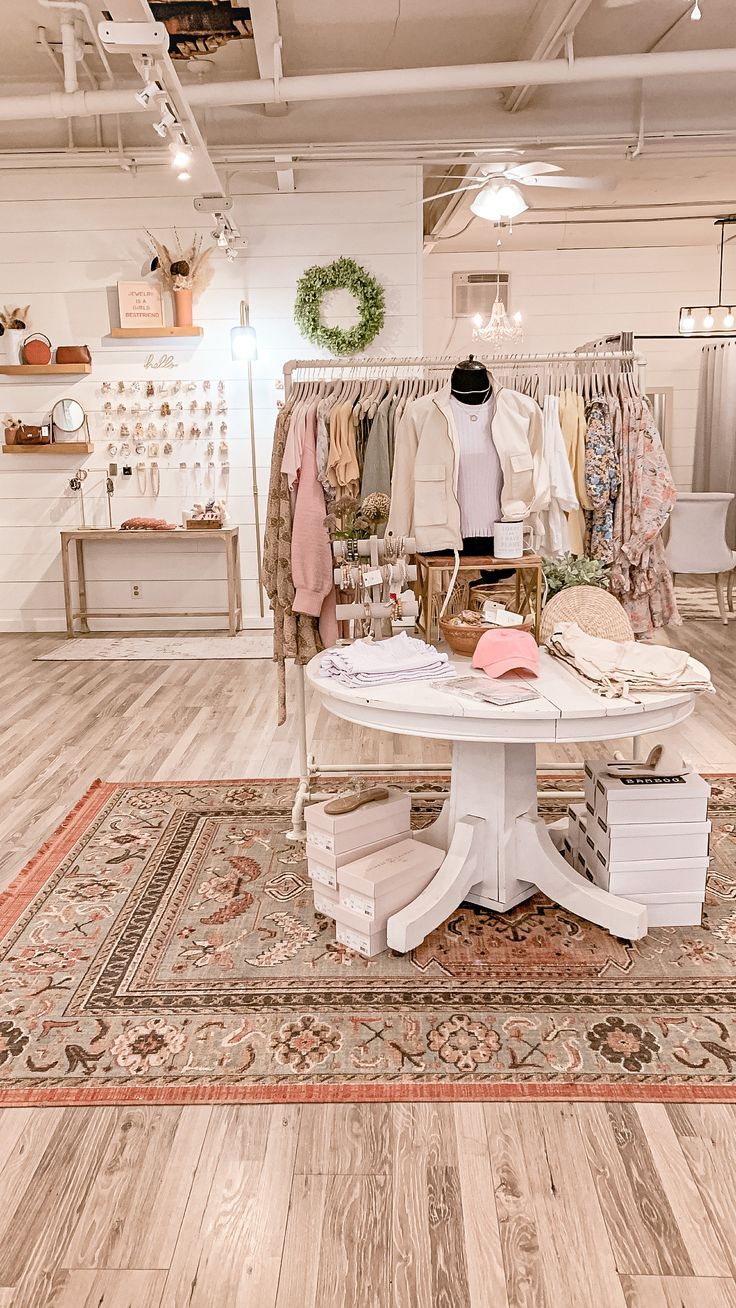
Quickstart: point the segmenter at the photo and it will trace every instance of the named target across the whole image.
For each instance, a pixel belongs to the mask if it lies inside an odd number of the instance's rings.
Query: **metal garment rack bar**
[[[411,356],[395,357],[290,360],[284,366],[284,399],[288,399],[292,387],[301,382],[336,379],[340,374],[353,372],[355,380],[362,375],[388,373],[394,377],[398,371],[407,375],[451,373],[457,362],[457,355],[431,358]],[[397,764],[390,768],[373,764],[319,765],[309,750],[304,665],[295,664],[299,762],[299,784],[292,811],[292,826],[286,837],[293,842],[303,840],[305,834],[304,811],[306,803],[319,797],[311,784],[317,775],[375,775],[418,771],[415,765]],[[473,355],[490,370],[524,372],[536,366],[554,367],[566,364],[585,372],[596,372],[595,365],[625,365],[634,372],[639,390],[645,393],[645,359],[632,349],[608,350],[582,347],[581,351],[541,354]],[[426,765],[419,769],[425,775],[446,775],[449,766]],[[561,773],[579,770],[573,765],[558,765],[554,770]],[[570,793],[569,800],[582,799],[582,794]]]

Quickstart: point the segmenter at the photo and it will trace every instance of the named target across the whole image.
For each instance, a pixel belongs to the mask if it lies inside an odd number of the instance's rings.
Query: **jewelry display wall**
[[[160,494],[162,471],[179,473],[175,491],[185,502],[192,498],[227,498],[230,478],[230,455],[228,433],[228,407],[225,382],[208,379],[159,381],[144,378],[130,381],[103,381],[100,386],[101,410],[108,458],[135,472],[135,483],[139,495],[156,497]]]

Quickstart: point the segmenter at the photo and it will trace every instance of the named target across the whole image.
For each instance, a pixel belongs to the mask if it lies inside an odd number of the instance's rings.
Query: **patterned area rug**
[[[50,651],[37,657],[36,661],[169,661],[194,660],[271,659],[273,652],[273,638],[270,631],[250,633],[241,633],[233,637],[217,635],[198,637],[163,636],[129,637],[88,637],[65,640]]]
[[[736,1101],[736,778],[713,778],[714,831],[709,899],[703,927],[656,929],[636,945],[621,941],[537,896],[504,916],[466,905],[409,956],[387,953],[367,961],[336,943],[332,921],[314,914],[301,848],[285,841],[294,781],[145,784],[97,783],[0,901],[0,1103],[76,1103],[565,1098]],[[435,779],[414,778],[416,825],[426,825],[439,810]],[[560,816],[576,777],[547,779],[546,817]]]
[[[683,619],[701,621],[705,620],[722,621],[714,587],[706,588],[688,587],[676,588],[676,597],[678,609]]]

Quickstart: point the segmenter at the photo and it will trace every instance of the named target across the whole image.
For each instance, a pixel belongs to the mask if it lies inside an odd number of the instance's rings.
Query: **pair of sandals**
[[[643,777],[668,776],[681,777],[691,773],[692,769],[675,749],[666,745],[658,744],[652,748],[646,760],[623,761],[617,759],[606,763],[606,771],[610,776],[622,778],[629,777],[636,778]]]

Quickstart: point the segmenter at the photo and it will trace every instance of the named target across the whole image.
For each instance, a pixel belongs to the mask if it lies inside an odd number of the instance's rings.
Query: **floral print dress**
[[[615,444],[611,413],[607,404],[602,398],[596,398],[586,406],[585,465],[585,477],[586,489],[591,508],[586,514],[587,530],[586,552],[605,566],[609,566],[614,560],[614,506],[620,487],[618,460]]]
[[[615,435],[621,472],[621,490],[615,505],[613,539],[615,552],[611,576],[611,589],[624,606],[637,636],[648,636],[658,627],[680,623],[671,573],[667,565],[662,532],[676,500],[676,488],[658,431],[648,404],[642,397],[623,400],[616,418]]]

